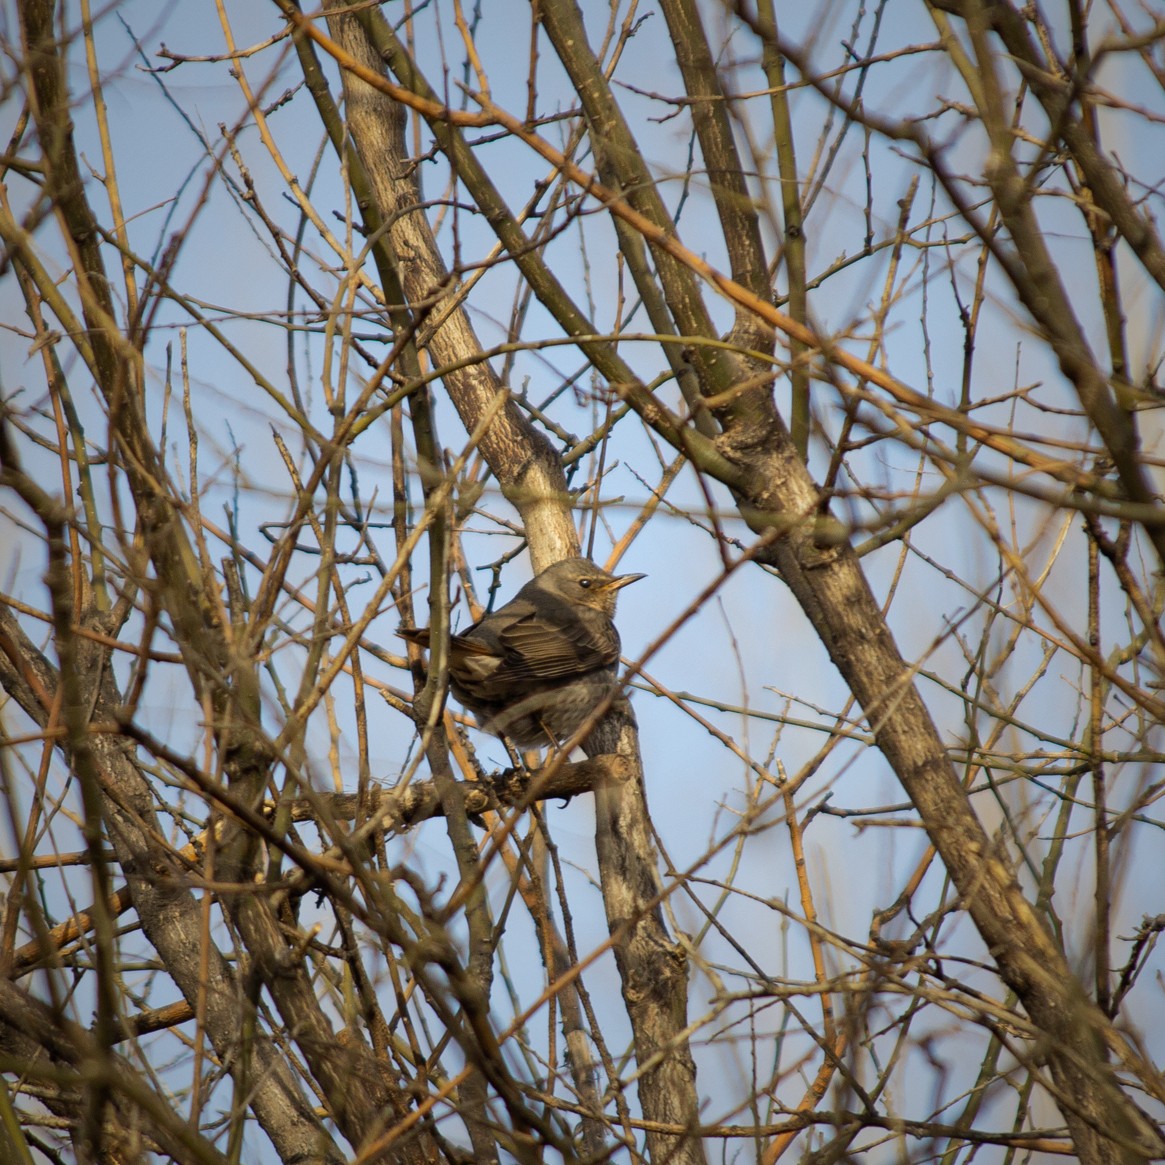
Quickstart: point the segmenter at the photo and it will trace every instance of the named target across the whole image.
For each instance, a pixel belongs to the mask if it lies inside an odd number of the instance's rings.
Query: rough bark
[[[1116,1033],[1086,996],[1023,894],[1008,863],[992,847],[969,802],[861,570],[849,547],[819,536],[830,526],[816,489],[768,397],[748,388],[742,367],[727,360],[706,362],[701,383],[714,395],[731,388],[734,375],[742,388],[731,412],[722,415],[723,435],[709,448],[636,385],[628,370],[599,344],[587,344],[587,351],[652,427],[734,491],[749,525],[773,540],[763,558],[779,568],[874,727],[876,739],[917,808],[1001,974],[1047,1037],[1045,1047],[1057,1095],[1080,1150],[1094,1160],[1140,1159],[1157,1151],[1156,1135],[1119,1086],[1106,1057],[1106,1045],[1120,1043]],[[669,259],[683,259],[682,248],[667,239],[668,230],[648,189],[616,176],[653,230],[647,237]],[[738,285],[718,275],[716,286],[772,324],[819,348],[828,346]],[[673,270],[668,301],[693,334],[712,335],[683,275]],[[630,148],[619,151],[620,121],[599,93],[592,122],[617,162],[635,156]],[[549,9],[564,21],[558,39],[574,49],[582,29],[573,5],[562,3]],[[594,72],[585,70],[575,79],[585,102],[593,91]],[[688,258],[685,265],[704,274],[708,268]]]
[[[212,1045],[224,1063],[238,1067],[242,990],[235,973],[215,945],[205,948],[201,906],[185,883],[183,870],[172,868],[169,855],[155,840],[166,836],[155,814],[153,793],[129,743],[110,733],[95,733],[91,738],[98,757],[105,794],[107,830],[142,928],[193,1012],[199,1015]],[[318,1121],[283,1056],[265,1040],[255,1045],[250,1073],[250,1105],[259,1123],[285,1160],[313,1146],[320,1164],[337,1165],[346,1158]],[[0,607],[0,684],[36,725],[46,726],[57,684],[55,670],[27,638],[8,609]],[[97,674],[82,677],[96,721],[111,724],[122,703],[102,659],[95,662]]]
[[[640,1097],[649,1120],[695,1127],[699,1108],[694,1066],[686,1042],[686,958],[668,934],[658,907],[657,857],[650,833],[640,777],[605,789],[598,798],[597,842],[608,923],[612,931],[640,1066],[647,1068],[640,1082]],[[393,233],[393,247],[403,258],[400,277],[410,301],[427,302],[440,291],[447,293],[447,275],[419,210],[413,185],[401,177],[408,172],[403,139],[403,110],[383,92],[347,68],[344,75],[350,128],[377,195],[381,213]],[[564,556],[564,548],[577,544],[565,505],[564,480],[555,459],[543,460],[544,438],[518,415],[507,413],[500,436],[480,447],[500,485],[521,513],[536,569]],[[417,92],[428,89],[390,30],[370,12],[362,25],[349,15],[329,14],[329,28],[340,49],[370,77],[381,74],[381,53],[402,83]],[[485,364],[442,377],[466,428],[497,388]],[[444,321],[425,336],[436,366],[458,364],[481,349],[466,322],[447,329]],[[632,724],[613,722],[588,742],[588,751],[613,752],[631,761],[638,774],[642,769]],[[667,1136],[651,1130],[648,1135],[654,1159],[702,1165],[704,1152],[698,1139]],[[430,122],[438,135],[444,131],[439,117]],[[455,309],[446,319],[456,322],[460,313]]]

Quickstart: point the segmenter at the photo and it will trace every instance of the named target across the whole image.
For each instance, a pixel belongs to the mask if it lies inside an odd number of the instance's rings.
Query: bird
[[[448,641],[448,668],[451,691],[483,729],[529,748],[561,744],[576,732],[605,698],[618,692],[616,673],[621,641],[613,620],[620,589],[645,577],[642,573],[612,575],[585,558],[573,557],[554,563],[525,584],[511,600]],[[405,640],[422,648],[430,647],[430,629],[401,627],[397,631]]]

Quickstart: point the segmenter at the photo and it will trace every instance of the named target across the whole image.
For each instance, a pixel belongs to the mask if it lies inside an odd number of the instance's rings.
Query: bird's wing
[[[494,649],[488,644],[463,635],[453,635],[449,639],[455,651],[468,655],[478,655],[487,656],[495,654]],[[425,649],[430,648],[431,628],[409,628],[401,625],[397,630],[397,634],[408,642]]]
[[[610,621],[597,612],[572,613],[573,617],[557,619],[543,612],[530,612],[499,631],[498,639],[505,655],[496,675],[517,681],[568,678],[615,664],[618,660],[620,644],[618,634]]]

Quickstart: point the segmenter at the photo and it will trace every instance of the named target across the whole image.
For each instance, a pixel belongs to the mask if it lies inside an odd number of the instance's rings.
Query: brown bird
[[[613,621],[619,589],[642,578],[643,574],[611,575],[586,559],[577,556],[552,565],[522,587],[514,598],[449,641],[449,679],[454,696],[475,715],[482,729],[508,737],[523,748],[558,743],[572,736],[604,698],[617,690],[616,671],[621,642]],[[427,649],[430,645],[430,630],[400,627],[397,632],[409,642]]]

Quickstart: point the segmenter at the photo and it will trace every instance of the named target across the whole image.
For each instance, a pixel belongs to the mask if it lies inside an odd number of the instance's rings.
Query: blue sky
[[[178,230],[186,236],[171,280],[277,390],[287,392],[290,360],[314,425],[330,428],[321,378],[336,377],[345,337],[327,334],[300,292],[293,301],[296,335],[270,320],[288,309],[288,282],[270,241],[239,194],[239,169],[229,157],[218,175],[206,155],[226,152],[220,126],[241,127],[236,143],[263,207],[294,239],[301,219],[224,63],[190,63],[157,77],[144,72],[130,33],[156,65],[160,45],[189,56],[222,54],[224,39],[210,6],[126,2],[100,15],[97,32],[120,187],[135,251],[155,262]],[[1010,647],[1011,624],[972,595],[983,589],[1007,612],[1018,608],[1009,584],[994,592],[1000,556],[957,498],[915,530],[909,555],[895,542],[864,559],[876,596],[895,595],[888,617],[904,655],[955,689],[923,679],[922,692],[952,745],[970,732],[960,691],[979,647],[997,658],[990,680],[1004,702],[1043,669],[999,747],[1025,753],[1080,739],[1080,667],[1066,652],[1042,659],[1052,635],[1024,634]],[[848,696],[807,622],[780,581],[752,566],[739,571],[645,665],[667,688],[765,715],[697,708],[760,763],[794,773],[814,755]],[[670,701],[639,690],[633,697],[641,732],[648,797],[661,843],[678,871],[702,861],[697,876],[740,888],[719,906],[720,918],[769,972],[810,980],[803,929],[785,926],[771,902],[796,899],[795,877],[778,805],[737,853],[720,845],[736,825],[750,777],[745,765]],[[247,545],[264,554],[263,526],[286,519],[294,498],[272,436],[283,436],[302,468],[306,461],[291,419],[219,340],[174,302],[161,305],[146,353],[152,421],[180,480],[190,469],[176,372],[184,327],[205,516],[220,526],[233,519]],[[906,246],[879,362],[910,386],[956,404],[964,365],[958,298],[967,303],[979,251],[956,224],[935,223]],[[621,595],[619,618],[626,656],[637,659],[721,570],[698,481],[687,471],[620,566],[649,576]],[[658,98],[681,91],[659,16],[648,11],[616,72],[617,91],[690,248],[723,264],[711,201],[698,176],[688,183],[689,123]],[[823,923],[861,941],[872,912],[891,903],[928,843],[919,829],[856,823],[818,813],[805,839]],[[898,151],[851,128],[816,200],[807,228],[811,277],[890,234],[915,168]],[[975,352],[973,394],[991,399],[1032,384],[1043,406],[1068,408],[1068,390],[1000,278],[991,273]],[[991,489],[971,501],[990,507],[1057,609],[1079,629],[1085,609],[1079,520]],[[280,153],[330,230],[355,250],[342,182],[305,91],[268,115]],[[611,225],[595,213],[565,231],[547,250],[557,273],[605,330],[615,326],[620,277]],[[848,809],[898,805],[905,799],[881,755],[861,742],[841,745],[798,794],[799,805]],[[585,799],[545,809],[564,860],[581,951],[607,938],[594,872],[592,806]],[[814,321],[864,357],[871,310],[883,293],[888,249],[832,274],[810,297]],[[525,104],[528,7],[509,1],[487,7],[477,40],[497,104],[518,112]],[[870,72],[866,101],[893,116],[965,99],[957,79],[929,58],[909,54]],[[604,515],[618,539],[660,476],[658,451],[630,418],[611,445]],[[578,373],[582,359],[573,347],[537,347],[561,333],[535,302],[526,316],[510,385],[540,403]],[[1092,343],[1101,344],[1090,252],[1078,215],[1051,197],[1039,203],[1059,260],[1080,289],[1081,321]],[[308,765],[323,787],[354,785],[355,740],[349,683],[334,688],[336,737],[322,713],[308,732]],[[157,669],[141,711],[175,746],[197,750],[203,738],[181,675]],[[1135,871],[1161,868],[1161,830],[1144,828],[1130,844],[1113,933],[1123,935],[1156,905]],[[484,347],[504,340],[516,291],[514,267],[498,264],[475,288],[468,308]],[[905,449],[883,441],[853,460],[864,484],[907,491],[919,471],[925,492],[938,487],[937,473]],[[1085,825],[1070,843],[1058,911],[1078,920],[1069,947],[1078,959],[1089,932],[1090,844]],[[366,431],[351,452],[372,520],[386,522],[391,500],[386,426]],[[371,697],[371,772],[391,784],[412,748],[412,725]],[[505,140],[481,149],[511,206],[520,207],[548,167],[521,146]],[[1163,304],[1125,264],[1131,350],[1143,361],[1160,341]],[[432,82],[460,55],[447,4],[425,12],[417,24],[418,56]],[[26,337],[0,332],[0,391],[29,407],[41,391]],[[7,593],[36,596],[43,561],[9,517],[0,515],[0,534],[12,548],[0,580]],[[72,54],[79,148],[92,169],[89,196],[103,216],[100,154],[81,52]],[[480,218],[466,208],[444,215],[441,244],[468,267],[488,256],[494,239]],[[831,116],[821,97],[802,90],[791,99],[802,167],[817,167]],[[454,871],[442,827],[434,822],[393,843],[434,885]],[[295,63],[278,44],[241,63],[263,105],[298,84]],[[325,296],[342,302],[348,274],[338,254],[308,226],[299,262]],[[711,1113],[732,1108],[745,1066],[723,1046],[700,1057]],[[693,976],[692,1016],[726,983],[738,988],[732,949],[711,934],[700,952],[710,965]],[[558,426],[578,436],[592,429],[598,407],[589,371],[549,407]],[[1007,402],[980,415],[1025,431],[1081,437],[1076,419]],[[1161,127],[1114,111],[1104,126],[1118,152],[1153,157]],[[541,989],[541,970],[516,915],[507,956],[515,989],[527,1002]],[[1029,786],[1011,784],[1000,800],[1037,840],[1057,805]],[[879,51],[933,40],[919,8],[889,5]],[[279,30],[274,7],[246,4],[229,9],[236,44],[258,45]],[[849,15],[829,6],[814,26],[786,30],[798,43],[814,36],[826,63],[836,63]],[[464,546],[474,566],[489,564],[516,541],[481,519],[471,522]],[[575,103],[548,51],[539,59],[539,112],[570,109]],[[738,92],[763,88],[751,40],[738,31],[728,44]],[[609,956],[590,975],[611,1034],[625,1030]],[[948,116],[931,130],[948,136],[952,165],[974,169],[983,147]],[[273,658],[290,684],[300,655],[290,636],[311,626],[305,611],[286,603],[287,637]],[[379,581],[366,563],[342,568],[348,600],[358,614]],[[620,350],[646,381],[666,363],[654,342],[626,341]],[[94,442],[105,444],[103,412],[78,378],[73,387]],[[668,904],[679,930],[698,933],[704,918],[679,890]],[[387,334],[373,314],[352,326],[368,353],[383,355]],[[398,654],[397,612],[385,608],[372,625],[371,638]],[[814,397],[819,425],[836,435],[842,408],[825,386]],[[1106,575],[1103,625],[1120,638],[1125,606]],[[438,392],[439,437],[456,453],[465,435]],[[924,180],[914,200],[912,226],[947,207]],[[1152,93],[1132,71],[1104,77],[1133,101],[1149,102]],[[1113,773],[1114,804],[1151,775],[1131,764]],[[437,158],[421,166],[426,197],[446,197],[446,171]],[[24,320],[12,281],[0,279],[0,314]],[[301,554],[290,572],[313,593],[317,557]],[[502,600],[529,576],[522,559],[505,569]],[[965,920],[949,949],[982,957]],[[404,687],[407,676],[365,657],[371,676]],[[975,799],[989,830],[1003,813],[987,793]],[[355,396],[368,369],[353,355],[345,391]],[[919,896],[931,910],[942,886],[936,866]],[[869,522],[873,511],[857,498],[836,512]],[[819,439],[810,456],[815,476],[824,473],[829,453]],[[720,900],[717,886],[688,884],[708,907]],[[1148,1030],[1161,1005],[1148,993],[1139,1015]],[[745,526],[726,508],[726,531],[747,541]],[[727,327],[732,313],[708,292],[715,319]],[[1155,449],[1159,430],[1151,415],[1143,423],[1147,447]],[[757,196],[779,205],[772,184],[756,178]],[[53,460],[29,447],[27,460],[53,473]],[[481,756],[502,761],[500,746],[480,738]],[[392,560],[391,531],[376,533],[382,556]],[[513,519],[503,502],[488,491],[483,505]],[[11,100],[0,112],[5,132],[19,111]],[[594,557],[604,559],[612,539],[600,531]],[[280,723],[272,688],[267,691],[272,730]],[[503,1025],[509,1004],[499,986],[496,1011]],[[176,392],[164,405],[168,360]],[[30,194],[9,179],[15,205]],[[627,327],[648,330],[641,311]]]

